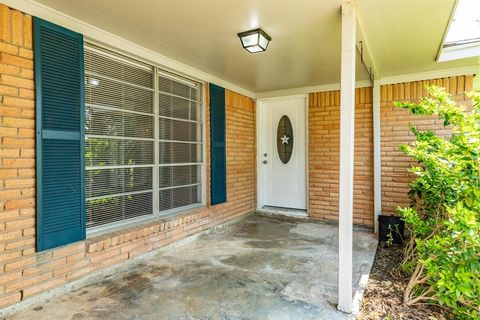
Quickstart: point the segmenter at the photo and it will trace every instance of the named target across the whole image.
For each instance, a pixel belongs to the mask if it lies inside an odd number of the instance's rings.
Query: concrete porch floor
[[[8,319],[212,319],[347,319],[354,317],[336,311],[337,271],[337,225],[308,221],[289,221],[269,217],[254,215],[236,225],[224,229],[219,232],[201,236],[197,239],[173,250],[163,250],[150,257],[125,266],[108,275],[99,277],[93,282],[71,292],[39,302],[20,313],[12,315]],[[354,290],[360,289],[360,279],[369,273],[374,258],[377,242],[373,235],[365,231],[355,230],[354,235]]]

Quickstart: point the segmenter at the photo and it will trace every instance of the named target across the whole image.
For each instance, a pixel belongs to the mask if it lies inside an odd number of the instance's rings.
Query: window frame
[[[152,207],[153,211],[151,214],[140,216],[92,227],[86,229],[87,238],[89,238],[103,234],[113,232],[144,223],[177,216],[179,214],[198,208],[206,207],[207,203],[207,164],[207,127],[206,84],[204,81],[190,77],[174,70],[170,70],[158,64],[138,56],[131,54],[120,49],[109,46],[89,38],[84,38],[84,51],[88,48],[97,48],[101,50],[109,51],[119,56],[134,60],[152,67],[153,71],[153,91],[154,97],[153,101],[154,131],[154,165],[152,169],[152,188],[153,192],[152,199],[153,203]],[[159,76],[167,76],[174,81],[197,85],[200,97],[197,102],[201,109],[200,121],[201,127],[201,140],[197,143],[201,144],[201,162],[195,164],[200,167],[200,183],[198,184],[200,191],[199,202],[181,207],[160,211],[159,207],[160,203],[159,194],[159,169],[160,165],[159,145],[160,141],[159,134],[160,130],[159,123],[159,98],[161,91],[159,88]]]

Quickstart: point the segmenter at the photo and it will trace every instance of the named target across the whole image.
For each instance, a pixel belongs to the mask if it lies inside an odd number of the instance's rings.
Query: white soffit
[[[179,0],[86,0],[76,1],[54,0],[17,0],[29,3],[39,3],[163,55],[254,92],[336,83],[340,81],[340,52],[341,0],[299,0],[295,1],[259,0]],[[259,54],[250,54],[242,48],[236,33],[250,29],[261,26],[272,38],[267,51]],[[368,74],[360,64],[357,68],[357,79],[368,80]]]
[[[0,0],[10,6],[85,34],[89,37],[197,79],[212,82],[243,94],[253,96],[258,93],[301,88],[319,89],[337,86],[340,80],[340,52],[341,0],[299,0],[295,1],[261,0],[100,0],[67,1],[63,0]],[[456,0],[359,0],[358,5],[358,17],[362,33],[359,38],[365,37],[368,44],[368,61],[373,65],[378,76],[392,78],[407,74],[431,73],[446,69],[456,69],[480,64],[477,58],[437,63],[435,59],[440,49]],[[236,34],[260,26],[273,38],[266,53],[250,54],[243,49]],[[357,59],[356,78],[362,85],[370,78],[365,68]]]
[[[363,30],[368,39],[370,49],[377,68],[382,78],[387,77],[398,77],[402,75],[428,73],[449,69],[456,69],[480,64],[479,58],[473,58],[437,63],[436,58],[439,49],[442,45],[449,22],[456,3],[456,0],[360,0],[359,9]]]

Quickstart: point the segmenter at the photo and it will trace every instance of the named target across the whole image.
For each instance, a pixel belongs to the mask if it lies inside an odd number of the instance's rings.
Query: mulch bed
[[[388,247],[384,243],[380,243],[377,250],[375,260],[371,272],[367,288],[362,303],[361,311],[358,320],[376,320],[380,319],[391,320],[443,320],[450,319],[447,312],[435,306],[423,304],[424,305],[406,306],[403,305],[403,292],[409,280],[408,276],[400,270],[399,266],[401,262],[402,248],[395,246]]]

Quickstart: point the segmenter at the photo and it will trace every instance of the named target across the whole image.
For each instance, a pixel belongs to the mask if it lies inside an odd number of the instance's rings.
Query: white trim
[[[471,43],[458,45],[446,47],[442,47],[442,51],[438,58],[438,62],[443,62],[462,59],[476,57],[480,56],[480,41]]]
[[[306,211],[307,217],[309,216],[310,212],[310,203],[309,198],[310,200],[309,192],[310,188],[309,181],[310,183],[309,176],[309,163],[310,165],[309,156],[309,106],[309,95],[305,93],[305,158],[305,163],[306,169],[305,167],[306,180],[305,178],[306,184]]]
[[[379,80],[379,84],[382,85],[400,83],[419,81],[441,78],[468,75],[476,74],[478,70],[478,66],[474,65],[470,66],[456,68],[436,70],[427,72],[416,73],[400,75],[397,76],[383,77]]]
[[[340,158],[339,191],[339,229],[338,233],[339,237],[338,254],[338,302],[337,309],[346,313],[351,313],[353,305],[353,288],[352,284],[353,272],[353,198],[354,192],[353,188],[354,172],[354,143],[355,121],[355,76],[356,54],[356,1],[347,1],[342,6],[341,58],[341,80],[340,103]]]
[[[450,29],[451,24],[457,9],[459,2],[459,0],[455,0],[455,3],[450,15],[447,26],[446,27],[443,35],[442,40],[437,51],[437,54],[435,60],[437,62],[439,62],[439,59],[442,53],[443,47],[449,31]]]
[[[278,215],[290,217],[303,219],[307,219],[308,218],[308,214],[306,210],[290,209],[283,208],[277,207],[266,206],[258,209],[257,210],[258,213],[272,215]]]
[[[375,234],[378,234],[378,217],[381,213],[382,208],[381,191],[381,105],[380,84],[375,79],[373,89],[373,134],[374,150],[373,154],[374,166],[374,226]]]
[[[262,104],[262,100],[257,98],[255,102],[256,108],[255,116],[256,144],[256,188],[257,198],[256,209],[263,207],[263,193],[260,191],[263,186],[261,175],[262,170],[261,165],[261,137],[260,124],[263,119],[260,111]]]
[[[210,150],[207,150],[207,107],[206,100],[207,102],[207,84],[202,84],[200,89],[202,93],[202,97],[201,98],[202,102],[202,106],[201,110],[202,114],[201,116],[202,122],[201,128],[202,132],[202,151],[201,174],[201,202],[202,206],[207,207],[207,188],[210,188],[210,186],[207,182],[207,152]]]
[[[158,165],[160,161],[159,148],[160,148],[159,137],[160,132],[159,105],[159,98],[158,89],[159,81],[158,68],[154,68],[154,80],[153,82],[155,91],[154,94],[154,152],[154,161],[155,165],[152,171],[153,186],[154,190],[152,198],[153,203],[152,207],[154,216],[158,217],[160,213],[159,203],[160,203],[159,187],[160,175],[160,168]]]
[[[162,71],[160,70],[156,75],[164,78],[168,78],[176,82],[180,82],[193,88],[194,88],[198,89],[199,85],[199,83],[198,82],[194,82],[186,78],[182,77],[170,72],[166,71]]]
[[[377,78],[380,85],[428,80],[433,79],[466,75],[478,74],[478,66],[474,65],[456,68],[442,69],[432,71],[399,75]],[[330,84],[327,84],[301,87],[288,89],[258,92],[256,94],[256,99],[267,99],[269,98],[276,99],[283,96],[296,96],[310,93],[334,91],[340,90],[340,83],[334,83]],[[355,88],[373,87],[369,80],[360,80],[355,82]]]
[[[185,75],[201,82],[210,82],[247,96],[252,98],[256,98],[254,92],[192,67],[146,48],[80,20],[32,0],[1,0],[5,5],[31,15],[36,16],[80,33],[87,37],[107,45],[130,53],[172,72]]]
[[[295,96],[318,92],[324,92],[340,90],[340,83],[332,83],[334,84],[329,84],[309,86],[287,89],[269,91],[257,92],[256,95],[257,99],[275,98],[285,96]],[[371,87],[372,85],[369,80],[361,80],[356,82],[355,87],[358,88]]]
[[[263,102],[266,101],[278,101],[293,100],[297,99],[308,98],[307,94],[303,93],[302,94],[290,95],[281,95],[268,97],[262,98],[257,98],[257,101]]]

